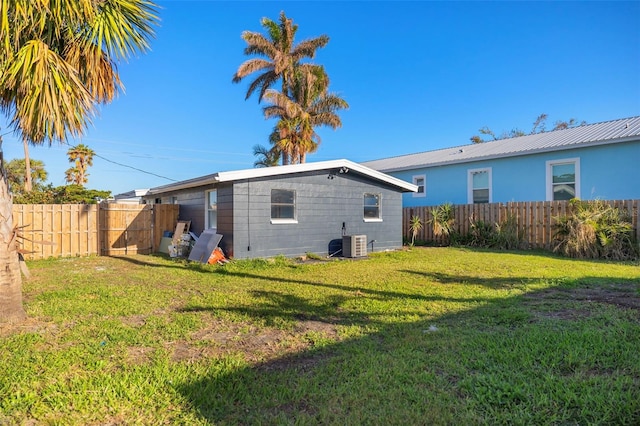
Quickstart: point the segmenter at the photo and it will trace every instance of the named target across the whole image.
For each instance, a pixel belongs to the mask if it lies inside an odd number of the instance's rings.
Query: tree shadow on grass
[[[329,299],[322,305],[294,296],[272,292],[257,292],[265,302],[258,306],[228,308],[260,318],[295,320],[299,315],[345,326],[337,340],[328,341],[320,339],[308,349],[259,363],[238,367],[221,360],[213,361],[209,376],[178,384],[177,388],[204,421],[214,424],[434,424],[552,424],[565,423],[632,424],[640,418],[640,359],[636,349],[640,343],[640,319],[632,308],[608,305],[604,299],[576,298],[584,289],[578,284],[591,282],[588,276],[566,287],[562,283],[538,292],[491,300],[481,306],[416,321],[402,322],[362,314],[353,320],[333,306],[345,300],[341,297]],[[614,291],[638,298],[639,283],[635,280],[611,277],[619,286]],[[553,315],[560,310],[577,312],[571,317]],[[567,292],[566,297],[558,299],[554,291]]]

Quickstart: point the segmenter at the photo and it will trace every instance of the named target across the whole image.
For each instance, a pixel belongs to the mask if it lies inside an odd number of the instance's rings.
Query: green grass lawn
[[[373,254],[368,259],[299,263],[283,259],[233,262],[223,266],[198,265],[156,256],[77,258],[29,262],[32,278],[23,285],[29,320],[19,326],[0,325],[0,424],[340,424],[511,424],[640,424],[640,264],[573,260],[532,252],[496,252],[449,248],[415,248],[409,251]]]

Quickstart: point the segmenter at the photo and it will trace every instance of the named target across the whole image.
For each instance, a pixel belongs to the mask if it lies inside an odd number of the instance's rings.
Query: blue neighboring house
[[[417,185],[419,192],[403,194],[403,207],[438,205],[447,202],[455,204],[566,200],[576,197],[584,200],[595,199],[615,200],[622,199],[640,199],[640,116],[628,118],[477,144],[473,144],[364,162],[363,165]]]

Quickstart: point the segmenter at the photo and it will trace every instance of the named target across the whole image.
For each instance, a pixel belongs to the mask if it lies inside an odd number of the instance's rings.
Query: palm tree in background
[[[238,83],[248,76],[255,73],[260,73],[249,85],[245,99],[249,98],[254,92],[258,91],[258,102],[261,102],[266,92],[279,80],[281,81],[281,91],[285,96],[289,96],[295,70],[305,58],[314,58],[317,50],[328,43],[329,37],[325,35],[305,40],[294,46],[294,41],[298,26],[281,11],[278,23],[268,18],[262,18],[261,24],[267,35],[250,31],[244,31],[241,36],[247,44],[244,50],[245,55],[255,55],[259,57],[250,59],[241,64],[234,75],[232,81]],[[289,164],[290,160],[287,151],[281,151],[282,164]]]
[[[15,133],[31,144],[51,144],[55,141],[65,141],[68,135],[82,136],[96,110],[96,105],[109,103],[123,87],[118,74],[117,63],[149,48],[149,41],[153,34],[153,27],[157,22],[156,5],[148,0],[16,0],[4,1],[0,2],[0,108],[7,116]],[[22,304],[21,276],[16,241],[18,230],[14,228],[12,217],[12,196],[8,189],[7,178],[0,158],[0,263],[6,266],[0,270],[0,321],[19,321],[26,317]]]
[[[253,148],[253,155],[259,158],[254,162],[254,167],[260,168],[277,166],[279,164],[281,156],[281,151],[274,146],[270,149],[260,144],[256,144]]]
[[[289,94],[290,83],[293,79],[294,67],[300,63],[304,58],[314,58],[317,50],[328,43],[329,37],[325,35],[305,40],[294,46],[294,39],[298,26],[293,24],[293,20],[286,17],[284,10],[280,14],[279,24],[268,18],[262,18],[261,23],[269,37],[257,32],[243,31],[242,37],[248,45],[244,50],[245,55],[256,55],[260,57],[250,59],[241,64],[231,80],[237,84],[252,73],[261,72],[249,85],[245,99],[247,99],[257,90],[259,91],[258,100],[260,102],[267,90],[273,86],[280,79],[282,83],[282,93]]]
[[[29,164],[29,172],[27,172],[26,159],[13,159],[6,164],[6,170],[8,182],[13,193],[14,192],[30,192],[33,185],[37,186],[44,183],[48,179],[48,174],[45,169],[45,165],[43,161],[35,159],[30,159]],[[27,180],[29,180],[31,184],[29,188],[27,188]]]
[[[305,64],[296,68],[294,74],[295,78],[290,87],[290,96],[286,96],[280,92],[270,89],[265,93],[265,98],[272,104],[263,108],[265,118],[278,118],[275,132],[277,136],[274,145],[289,156],[291,163],[305,163],[307,153],[316,152],[321,140],[315,129],[321,126],[326,126],[336,129],[342,126],[342,122],[336,111],[348,108],[348,103],[336,94],[328,93],[329,79],[322,66]]]
[[[92,166],[95,153],[91,148],[83,144],[80,144],[74,147],[70,147],[67,153],[69,161],[76,166],[69,169],[65,172],[65,178],[67,183],[71,183],[82,186],[87,183],[89,174],[87,172],[88,167]]]

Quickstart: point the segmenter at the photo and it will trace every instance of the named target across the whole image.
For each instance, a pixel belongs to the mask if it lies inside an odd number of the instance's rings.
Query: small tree
[[[410,245],[412,247],[414,246],[416,235],[421,231],[423,227],[423,223],[420,217],[416,215],[413,215],[410,221],[410,229],[412,237]]]
[[[433,232],[436,237],[444,236],[447,240],[454,229],[455,218],[454,213],[453,204],[449,203],[445,203],[431,209],[431,218],[429,222],[432,226]]]

